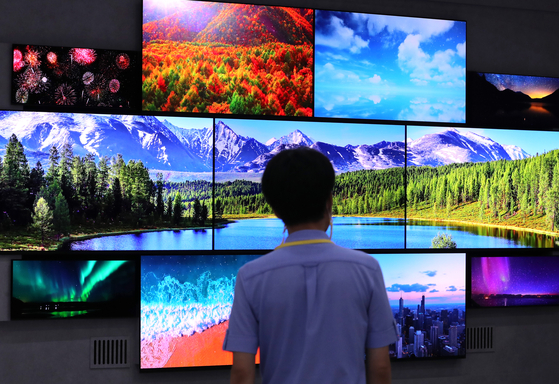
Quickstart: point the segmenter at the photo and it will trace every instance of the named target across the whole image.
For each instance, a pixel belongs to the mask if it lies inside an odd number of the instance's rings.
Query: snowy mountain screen
[[[216,120],[215,133],[215,200],[216,214],[236,221],[215,228],[215,249],[272,249],[281,243],[283,223],[275,217],[261,194],[260,180],[267,163],[274,155],[287,148],[306,146],[320,151],[329,158],[336,172],[336,182],[334,190],[333,222],[334,226],[333,232],[336,243],[349,248],[367,248],[402,249],[404,245],[404,215],[405,193],[404,187],[405,127],[362,124],[269,121],[230,119]]]
[[[204,119],[122,115],[106,115],[24,112],[0,112],[0,154],[3,166],[0,186],[2,194],[0,202],[2,241],[1,248],[5,250],[115,250],[212,249],[212,191],[213,119]]]
[[[261,175],[268,161],[281,150],[298,146],[307,146],[320,151],[330,159],[336,172],[333,213],[333,240],[344,247],[360,249],[387,249],[456,247],[463,248],[557,247],[559,208],[558,132],[514,130],[407,126],[387,125],[298,121],[220,119],[194,118],[164,116],[112,115],[0,111],[0,249],[5,251],[50,250],[159,251],[192,250],[270,250],[282,241],[283,223],[273,215],[261,192]]]
[[[558,164],[559,132],[492,129],[452,128],[407,126],[407,219],[406,244],[408,248],[511,248],[537,247],[542,248],[557,247],[559,200],[559,168]]]
[[[456,21],[344,12],[315,10],[315,117],[326,117],[452,123],[465,123],[466,35],[466,22]]]

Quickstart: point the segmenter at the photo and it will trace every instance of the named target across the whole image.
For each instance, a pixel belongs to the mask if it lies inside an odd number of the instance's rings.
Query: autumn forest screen
[[[312,9],[189,1],[168,3],[146,0],[144,4],[143,22],[142,109],[146,111],[157,111],[300,116],[313,116],[313,25],[314,13]]]

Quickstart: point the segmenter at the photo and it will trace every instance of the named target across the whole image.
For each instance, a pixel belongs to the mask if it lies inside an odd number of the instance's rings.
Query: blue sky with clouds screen
[[[465,123],[466,22],[456,21],[316,10],[315,19],[315,116],[388,120]]]

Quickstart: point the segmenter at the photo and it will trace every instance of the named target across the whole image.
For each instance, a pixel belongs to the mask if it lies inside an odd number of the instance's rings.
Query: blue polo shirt
[[[396,342],[398,334],[386,293],[382,272],[376,259],[362,252],[343,248],[332,243],[321,243],[289,246],[274,251],[244,265],[237,275],[234,300],[227,333],[222,348],[228,351],[255,353],[260,346],[261,360],[260,370],[264,383],[306,384],[311,383],[366,383],[364,356],[366,348],[378,348]],[[303,230],[292,233],[285,243],[315,239],[328,239],[325,232],[317,230]]]

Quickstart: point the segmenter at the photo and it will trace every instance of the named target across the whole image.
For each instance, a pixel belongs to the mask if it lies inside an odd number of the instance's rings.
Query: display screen
[[[471,257],[471,302],[474,307],[507,307],[559,305],[559,258],[551,256],[532,256],[496,257]]]
[[[559,124],[559,78],[512,75],[488,73],[468,72],[467,76],[468,106],[468,124],[479,126],[508,127],[527,127],[540,128],[549,127],[556,128]]]
[[[466,85],[466,22],[456,21],[331,11],[315,10],[315,117],[326,117],[458,123],[465,123]]]
[[[313,10],[309,9],[242,4],[193,1],[164,2],[156,0],[143,0],[143,20],[142,109],[148,111],[163,111],[252,115],[313,116]]]
[[[104,50],[87,48],[21,45],[13,45],[12,103],[35,106],[89,108],[111,108],[138,109],[140,101],[139,96],[139,71],[138,54],[130,51]]]
[[[232,364],[232,354],[221,350],[233,301],[234,288],[238,269],[247,262],[256,259],[259,255],[198,255],[194,256],[141,256],[141,369],[227,365]],[[385,254],[373,256],[378,260],[383,271],[388,296],[402,339],[391,347],[391,358],[465,356],[465,254]]]
[[[556,165],[559,145],[559,133],[550,131],[425,127],[407,126],[407,216],[406,247],[411,248],[522,248],[526,247],[543,248],[556,247],[559,203],[559,169]]]
[[[133,250],[212,249],[212,205],[213,119],[198,118],[25,112],[0,112],[0,154],[3,163],[0,206],[2,240],[0,248],[4,250],[34,250],[43,249],[124,251]]]
[[[239,268],[247,262],[256,259],[260,255],[208,255],[204,256],[141,256],[141,284],[140,365],[141,369],[159,368],[232,365],[232,353],[221,350],[233,302],[235,282]]]
[[[268,161],[275,155],[285,149],[303,146],[318,150],[329,158],[337,175],[333,195],[333,239],[339,245],[350,248],[374,248],[397,249],[404,247],[404,214],[405,194],[404,190],[405,132],[403,126],[306,122],[292,122],[226,119],[216,121],[215,182],[216,210],[223,219],[223,225],[215,228],[215,249],[273,249],[282,241],[283,222],[275,216],[261,193],[261,178]]]
[[[132,260],[27,260],[13,260],[12,269],[11,319],[32,319],[119,317],[137,316],[136,262]]]
[[[390,346],[391,358],[400,359],[413,358],[464,357],[466,352],[465,337],[465,310],[466,266],[465,254],[425,254],[373,254],[381,266],[389,300],[400,335],[398,342]]]

